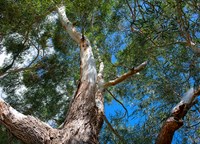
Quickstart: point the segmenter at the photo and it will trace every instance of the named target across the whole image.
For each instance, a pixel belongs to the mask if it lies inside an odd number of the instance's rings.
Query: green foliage
[[[110,119],[114,127],[125,140],[128,143],[150,143],[154,142],[161,126],[169,114],[172,107],[180,101],[182,95],[191,87],[196,87],[200,85],[200,58],[190,48],[186,43],[185,32],[187,32],[194,43],[199,44],[199,24],[198,3],[194,0],[181,2],[179,8],[177,2],[172,0],[163,1],[157,0],[142,1],[142,0],[128,1],[136,18],[134,19],[126,2],[110,0],[106,1],[100,0],[90,0],[86,1],[82,0],[68,0],[40,1],[38,0],[26,1],[5,0],[0,2],[0,24],[1,30],[0,35],[3,39],[0,48],[11,56],[5,60],[3,64],[0,68],[0,74],[7,72],[12,68],[21,64],[26,66],[31,64],[30,68],[17,73],[11,73],[0,79],[0,85],[7,96],[5,100],[22,113],[34,115],[44,121],[48,122],[55,127],[59,126],[63,121],[68,108],[68,104],[76,87],[79,77],[79,46],[73,42],[69,36],[63,29],[59,20],[56,19],[55,6],[63,3],[66,7],[66,12],[69,19],[76,27],[78,31],[83,32],[90,40],[92,46],[97,46],[105,66],[104,74],[105,82],[114,79],[145,61],[148,60],[148,66],[142,71],[125,81],[114,87],[109,90],[128,107],[129,115],[128,119],[116,119],[122,116],[121,111],[113,115]],[[197,125],[194,129],[185,127],[178,131],[174,143],[192,143],[195,141],[199,142],[199,130]],[[101,143],[120,143],[117,137],[113,135],[105,124],[101,134]],[[186,125],[189,126],[196,124],[199,114],[197,109],[193,108],[186,118]],[[6,137],[5,128],[0,127],[0,143],[9,143]],[[112,103],[113,98],[107,93],[105,93],[105,103]],[[93,49],[95,59],[98,55],[96,49]],[[182,16],[180,16],[180,8],[182,8]],[[187,139],[188,135],[194,138]],[[97,67],[99,65],[98,60],[96,60]],[[127,122],[133,122],[130,126]],[[27,63],[26,59],[30,59]]]

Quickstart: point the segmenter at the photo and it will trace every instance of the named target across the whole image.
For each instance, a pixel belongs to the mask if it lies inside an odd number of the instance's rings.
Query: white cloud
[[[2,66],[5,59],[6,58],[8,58],[12,55],[10,54],[6,54],[5,49],[4,47],[2,50],[3,51],[0,55],[0,68]]]
[[[4,93],[2,88],[0,86],[0,99],[5,99],[7,97],[5,93]]]

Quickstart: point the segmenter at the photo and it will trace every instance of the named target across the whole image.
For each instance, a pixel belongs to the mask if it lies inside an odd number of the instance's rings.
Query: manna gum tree
[[[100,60],[100,65],[98,69],[96,68],[95,59],[92,52],[92,48],[89,39],[84,35],[78,32],[69,20],[66,15],[64,6],[57,7],[57,9],[62,25],[67,32],[74,41],[79,45],[80,49],[80,81],[77,88],[76,92],[71,102],[69,110],[64,122],[60,128],[56,129],[43,122],[38,119],[31,116],[27,116],[20,113],[14,109],[1,99],[0,104],[0,120],[3,125],[10,130],[11,133],[24,142],[30,144],[78,144],[85,143],[92,144],[99,143],[98,136],[103,124],[104,118],[104,90],[109,87],[116,85],[121,82],[145,68],[147,64],[146,61],[115,79],[104,83],[103,75],[104,67],[103,61]],[[193,103],[194,98],[199,94],[199,89],[192,93],[192,100],[188,103],[182,102],[175,107],[172,112],[172,116],[166,122],[162,128],[157,141],[158,144],[168,144],[172,142],[173,135],[176,130],[182,126],[182,119],[185,115]]]
[[[33,144],[73,144],[84,143],[93,144],[98,143],[98,136],[101,129],[103,123],[104,107],[104,100],[103,93],[104,89],[110,86],[113,86],[123,81],[134,74],[140,71],[146,66],[147,62],[145,62],[114,80],[108,82],[104,82],[103,77],[103,71],[104,65],[102,61],[100,64],[99,71],[97,71],[91,45],[89,39],[77,31],[70,21],[68,19],[65,13],[65,8],[66,7],[62,6],[57,9],[61,21],[63,26],[70,36],[76,43],[80,45],[80,81],[76,92],[71,102],[69,110],[65,120],[63,124],[59,129],[55,129],[51,127],[47,124],[34,117],[24,115],[18,112],[6,103],[1,99],[0,106],[0,117],[1,123],[9,129],[11,133],[21,140],[26,143]]]

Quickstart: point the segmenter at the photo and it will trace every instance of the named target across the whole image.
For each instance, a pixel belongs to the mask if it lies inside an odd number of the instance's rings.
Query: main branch
[[[80,52],[81,64],[80,68],[81,78],[82,83],[84,81],[88,81],[92,83],[96,83],[96,81],[97,75],[95,62],[93,54],[91,45],[88,39],[79,32],[76,29],[72,24],[67,17],[66,13],[65,12],[65,6],[60,6],[62,7],[58,7],[58,11],[59,17],[61,21],[63,26],[73,40],[75,40],[80,46]]]
[[[63,128],[71,132],[68,134],[69,138],[66,142],[74,143],[78,144],[79,143],[98,143],[98,135],[102,126],[103,122],[103,115],[104,107],[103,92],[101,88],[97,84],[103,78],[99,75],[98,77],[97,74],[95,60],[93,54],[91,45],[89,41],[86,36],[81,35],[75,28],[68,19],[65,12],[65,7],[63,6],[58,9],[58,13],[61,20],[63,26],[67,32],[68,32],[72,39],[76,41],[80,46],[80,83],[77,91],[72,101],[72,105],[69,109]]]
[[[69,20],[66,15],[65,10],[65,6],[60,6],[62,7],[58,7],[58,12],[61,22],[63,26],[66,30],[72,39],[75,40],[79,45],[81,41],[81,33],[77,32],[76,29]]]
[[[195,92],[193,89],[193,88],[187,91],[187,92],[183,97],[181,101],[172,109],[171,114],[171,115],[166,121],[163,125],[159,134],[157,140],[156,144],[171,144],[173,138],[174,132],[180,128],[183,124],[183,119],[189,110],[194,104],[194,101],[197,96],[200,95],[200,86]]]
[[[26,116],[20,113],[14,109],[9,105],[1,99],[0,100],[0,123],[4,125],[5,127],[9,129],[9,131],[24,142],[30,144],[42,144],[49,143],[47,142],[51,139],[49,134],[51,130],[54,130],[50,126],[31,116]]]

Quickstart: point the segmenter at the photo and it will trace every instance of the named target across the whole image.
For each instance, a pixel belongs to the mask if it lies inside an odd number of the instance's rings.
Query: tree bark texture
[[[0,122],[9,129],[11,133],[24,142],[30,144],[77,144],[81,143],[94,144],[98,144],[98,135],[100,131],[101,127],[103,123],[103,112],[99,111],[97,106],[95,102],[96,86],[88,82],[81,82],[72,103],[66,119],[64,125],[59,129],[54,129],[48,125],[44,123],[38,119],[31,116],[26,116],[18,112],[2,100],[1,99],[0,106]]]
[[[30,144],[81,144],[85,143],[90,144],[98,144],[98,136],[103,123],[103,115],[104,111],[103,105],[104,101],[103,96],[103,90],[99,82],[103,80],[102,73],[97,74],[95,62],[92,51],[92,48],[88,39],[84,37],[78,32],[76,30],[68,19],[65,13],[65,6],[57,7],[58,14],[63,26],[70,36],[76,42],[80,45],[80,57],[81,61],[80,70],[80,82],[77,90],[72,100],[71,105],[64,123],[61,128],[57,129],[52,128],[48,124],[44,123],[38,119],[31,116],[26,116],[18,112],[5,102],[1,98],[0,103],[0,121],[3,125],[9,129],[11,133],[24,142]]]

